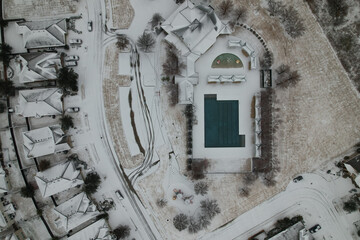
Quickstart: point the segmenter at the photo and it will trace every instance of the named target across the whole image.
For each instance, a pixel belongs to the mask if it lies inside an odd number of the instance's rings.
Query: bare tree
[[[155,13],[152,17],[151,24],[153,29],[155,27],[165,19],[158,13]]]
[[[279,87],[284,88],[295,86],[301,79],[301,77],[298,71],[291,71],[290,67],[286,65],[281,65],[280,67],[276,69],[277,76],[275,80],[275,82]]]
[[[299,14],[297,10],[292,6],[289,6],[282,11],[280,18],[283,24],[284,28],[286,32],[290,37],[295,38],[299,37],[304,34],[305,29],[305,25],[303,24],[303,20],[301,19]]]
[[[125,225],[119,225],[118,227],[114,229],[112,233],[113,233],[114,236],[115,234],[116,239],[123,239],[127,238],[130,234],[130,230],[131,230],[129,226]]]
[[[209,165],[209,163],[207,159],[194,159],[192,162],[192,178],[195,180],[201,179],[205,177],[205,175],[204,174]]]
[[[270,14],[270,16],[276,16],[280,15],[282,11],[283,11],[285,7],[284,6],[281,2],[278,2],[274,0],[269,0],[268,3],[268,7],[267,11],[268,10]]]
[[[248,197],[250,193],[250,188],[249,188],[245,186],[244,187],[240,187],[239,189],[239,193],[241,197]]]
[[[176,215],[173,220],[174,227],[180,231],[181,231],[187,228],[187,227],[189,223],[188,218],[185,214],[181,213],[177,215]]]
[[[225,17],[232,11],[234,5],[232,0],[223,0],[219,5],[218,7],[220,15],[220,16]]]
[[[129,43],[129,41],[127,37],[125,36],[127,35],[122,35],[124,34],[120,35],[117,37],[117,41],[116,45],[117,47],[120,51],[124,50],[128,47]]]
[[[161,198],[157,199],[156,203],[158,207],[162,208],[166,206],[167,204],[167,200],[163,198],[159,199]]]
[[[269,171],[271,172],[264,173],[261,178],[263,183],[264,183],[264,185],[268,187],[275,186],[276,182],[274,178],[275,176],[274,171]]]
[[[208,216],[211,219],[216,216],[216,215],[220,213],[221,210],[220,209],[218,206],[217,201],[214,199],[211,200],[207,199],[206,200],[202,200],[200,203],[200,206],[203,214]]]
[[[349,7],[346,2],[347,1],[335,0],[327,0],[328,10],[328,11],[330,15],[333,19],[334,24],[337,25],[341,24],[344,20],[348,13],[348,9]]]
[[[196,221],[196,219],[192,216],[188,219],[189,221],[188,232],[194,234],[198,232],[201,228],[201,227],[198,221]]]
[[[245,8],[241,7],[237,7],[232,13],[232,19],[233,17],[232,21],[235,23],[245,22],[247,17],[247,12]]]
[[[142,35],[140,35],[137,41],[137,44],[140,49],[145,52],[149,52],[154,46],[156,42],[152,34],[144,32]]]
[[[245,173],[243,176],[243,183],[246,185],[250,185],[252,184],[257,180],[258,176],[256,172],[253,172],[249,173]]]
[[[200,194],[203,196],[203,195],[207,194],[208,190],[208,184],[205,182],[199,182],[195,184],[194,189],[194,190],[197,195]]]

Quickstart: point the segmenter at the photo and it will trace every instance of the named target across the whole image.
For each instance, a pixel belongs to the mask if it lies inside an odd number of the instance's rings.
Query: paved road
[[[109,171],[115,171],[117,177],[118,183],[114,183],[116,189],[120,189],[125,196],[123,203],[132,220],[136,226],[136,230],[142,239],[161,239],[161,238],[147,212],[135,194],[130,189],[124,176],[124,172],[120,167],[106,123],[105,118],[105,113],[103,100],[102,83],[103,76],[102,75],[104,59],[104,52],[107,45],[116,41],[116,35],[111,33],[106,32],[104,25],[105,19],[105,10],[103,1],[89,0],[87,3],[89,11],[89,17],[93,22],[93,30],[92,39],[89,39],[88,50],[88,58],[87,62],[88,66],[85,80],[86,104],[83,110],[88,113],[89,125],[93,135],[98,137],[94,145],[97,155],[101,157],[101,161],[105,162],[109,165]]]
[[[313,235],[318,239],[332,239],[336,240],[345,239],[353,239],[351,233],[348,229],[348,223],[344,220],[344,216],[336,210],[331,200],[335,198],[332,194],[331,183],[327,182],[324,178],[316,174],[304,174],[304,180],[297,183],[291,182],[286,190],[266,202],[247,212],[240,216],[228,225],[213,232],[207,234],[200,239],[216,240],[217,239],[246,239],[264,229],[267,230],[271,229],[276,220],[281,218],[294,216],[299,214],[303,216],[305,221],[305,227],[309,228],[316,224],[320,224],[323,228],[318,232]]]

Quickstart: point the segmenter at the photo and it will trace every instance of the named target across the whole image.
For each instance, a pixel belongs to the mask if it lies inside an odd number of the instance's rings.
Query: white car
[[[66,67],[73,67],[77,66],[77,62],[75,61],[66,61],[65,64]]]
[[[73,55],[65,57],[65,61],[78,61],[79,60],[79,56]]]
[[[82,44],[82,40],[80,39],[70,39],[69,42],[71,44]]]
[[[80,108],[78,107],[69,107],[71,108],[67,108],[66,111],[67,112],[71,113],[75,112],[79,112],[80,110]]]
[[[124,198],[120,191],[121,190],[116,190],[118,191],[115,191],[116,196],[120,199],[118,200],[123,200]]]

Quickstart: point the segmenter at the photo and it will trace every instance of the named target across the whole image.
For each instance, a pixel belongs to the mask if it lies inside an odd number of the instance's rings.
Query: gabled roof
[[[98,240],[111,240],[113,239],[110,233],[110,229],[109,229],[108,225],[104,219],[102,219],[88,226],[80,231],[69,237],[68,236],[68,240],[91,239]]]
[[[216,15],[213,8],[211,6],[199,5],[195,6],[191,1],[187,0],[182,4],[181,4],[175,12],[162,24],[162,28],[166,31],[168,35],[165,39],[173,44],[181,51],[182,55],[186,55],[191,52],[200,55],[202,54],[215,43],[217,37],[221,32],[224,26]]]
[[[57,47],[65,45],[65,35],[67,31],[66,19],[58,19],[54,20],[31,21],[21,22],[16,22],[19,27],[19,34],[22,34],[23,36],[24,47],[30,49],[34,48]]]
[[[55,166],[46,170],[42,172],[38,172],[35,177],[35,179],[39,187],[39,189],[43,197],[48,197],[76,186],[83,184],[83,181],[80,176],[80,171],[75,169],[74,164],[70,161]]]
[[[70,149],[69,145],[63,141],[67,140],[64,133],[59,125],[53,125],[55,126],[46,127],[29,131],[27,132],[23,132],[23,145],[25,156],[28,158],[32,158],[52,154]]]
[[[44,116],[58,115],[62,114],[62,103],[61,99],[62,95],[62,90],[55,88],[46,88],[48,89],[43,89],[25,90],[19,91],[18,105],[16,107],[16,113],[25,117],[36,117],[38,118]]]
[[[15,71],[18,72],[19,80],[20,83],[29,83],[37,81],[52,80],[57,79],[57,69],[61,67],[61,61],[59,53],[53,53],[37,52],[35,53],[31,53],[21,54],[16,57],[14,62],[16,67]]]
[[[81,193],[56,207],[53,212],[59,217],[54,221],[58,228],[63,228],[67,231],[71,230],[80,225],[99,215],[95,205],[90,201],[85,193]]]

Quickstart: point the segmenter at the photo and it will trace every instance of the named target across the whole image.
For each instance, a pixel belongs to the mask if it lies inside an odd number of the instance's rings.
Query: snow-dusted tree
[[[277,76],[275,82],[279,87],[284,88],[290,87],[296,85],[301,79],[301,77],[298,71],[291,71],[290,67],[289,67],[285,65],[281,65],[277,70],[276,68]]]
[[[223,0],[218,6],[220,16],[225,17],[232,11],[234,4],[232,0]]]
[[[125,225],[119,225],[118,227],[113,230],[113,232],[112,232],[116,239],[123,239],[127,238],[130,234],[130,230],[131,230],[129,226]]]
[[[165,19],[158,13],[155,13],[152,17],[151,24],[153,29],[155,27]]]
[[[348,9],[349,7],[346,2],[347,1],[335,0],[327,0],[328,10],[328,11],[330,15],[333,19],[334,24],[337,25],[341,24],[348,13]]]
[[[172,44],[167,44],[166,51],[166,58],[165,63],[162,65],[163,69],[163,73],[168,76],[176,75],[180,74],[181,70],[181,69],[185,68],[185,64],[183,63],[179,57],[179,52],[177,48]]]
[[[198,218],[198,223],[201,229],[203,229],[207,228],[210,224],[211,223],[210,220],[211,220],[209,216],[204,214],[200,214]]]
[[[178,102],[178,84],[170,83],[169,82],[166,86],[167,92],[169,96],[169,103],[171,107],[175,106]]]
[[[167,204],[167,200],[163,198],[159,199],[161,198],[157,199],[156,203],[158,207],[159,206],[161,208],[165,207]]]
[[[142,35],[140,35],[137,41],[137,44],[139,48],[143,51],[148,52],[153,48],[156,42],[152,34],[144,32]]]
[[[186,215],[182,213],[181,213],[177,215],[176,215],[173,220],[174,227],[180,231],[181,231],[187,228],[187,227],[189,223],[187,215]]]
[[[200,206],[201,208],[202,214],[209,216],[210,220],[211,219],[216,216],[215,215],[219,214],[221,210],[220,209],[216,200],[215,199],[209,200],[211,199],[205,199],[207,200],[203,200],[200,202]]]
[[[281,13],[284,9],[285,8],[283,4],[280,2],[273,0],[269,0],[268,2],[268,6],[267,10],[269,11],[271,17],[272,16],[277,16],[281,14]]]
[[[197,221],[196,220],[193,216],[190,216],[188,220],[189,221],[188,232],[193,234],[198,232],[201,228],[199,222]]]
[[[305,26],[302,19],[299,14],[297,10],[292,6],[290,6],[286,8],[281,12],[280,18],[283,24],[284,28],[286,32],[290,37],[295,38],[299,37],[303,34],[305,30]]]
[[[208,185],[207,183],[202,181],[203,182],[199,182],[194,185],[194,190],[197,195],[200,194],[203,196],[203,195],[207,194],[208,190]]]
[[[117,37],[117,41],[116,45],[118,49],[122,51],[123,50],[127,48],[129,44],[129,41],[127,37],[125,37],[127,36],[122,34]]]
[[[271,186],[275,186],[276,182],[274,178],[275,178],[275,175],[273,171],[268,171],[270,172],[263,173],[261,177],[262,181],[263,182],[265,186],[269,187]]]
[[[276,69],[276,73],[280,75],[281,74],[285,73],[286,72],[290,72],[290,67],[288,65],[282,64]]]

